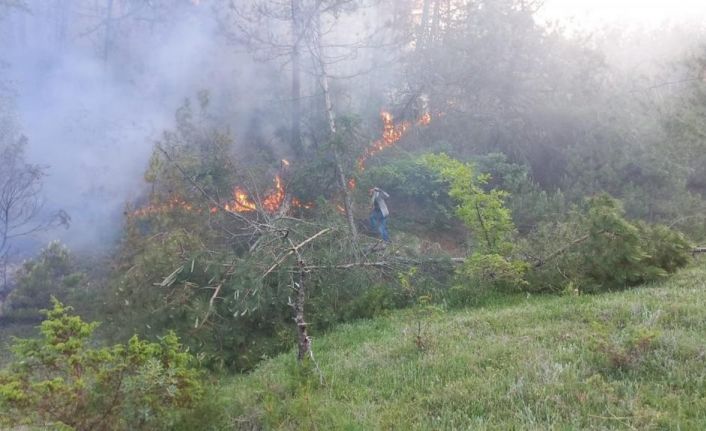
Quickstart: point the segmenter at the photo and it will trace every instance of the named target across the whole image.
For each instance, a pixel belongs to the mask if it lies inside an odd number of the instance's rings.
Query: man
[[[370,222],[373,231],[378,230],[384,242],[390,242],[386,225],[387,219],[389,215],[389,211],[384,199],[391,197],[386,192],[376,187],[370,189],[369,193],[371,197],[371,207]]]

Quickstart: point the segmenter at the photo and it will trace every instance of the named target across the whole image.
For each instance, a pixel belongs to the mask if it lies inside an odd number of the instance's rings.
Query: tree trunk
[[[432,19],[432,23],[431,34],[429,38],[429,42],[435,42],[439,40],[440,26],[440,16],[441,12],[440,8],[441,4],[441,0],[435,0],[434,5],[434,10]]]
[[[424,0],[422,12],[419,29],[417,36],[416,50],[422,50],[425,46],[426,37],[427,33],[427,24],[429,19],[430,9],[430,4],[431,0]]]
[[[307,325],[305,318],[305,312],[306,290],[305,279],[306,275],[304,262],[300,260],[298,261],[299,269],[299,282],[295,283],[296,297],[294,305],[295,317],[294,319],[297,327],[298,343],[298,349],[297,360],[300,362],[311,355],[311,339],[308,334]]]
[[[325,107],[331,139],[335,139],[337,132],[335,121],[335,115],[333,108],[330,92],[328,76],[326,70],[326,66],[322,51],[320,21],[317,15],[316,24],[316,40],[318,55],[317,61],[319,68],[321,85],[324,96]],[[354,217],[354,206],[353,202],[346,178],[340,154],[334,143],[332,148],[336,169],[337,181],[344,199],[345,210],[351,236],[356,244],[358,240],[358,235]]]
[[[300,20],[301,16],[301,0],[291,0],[292,28],[292,50],[291,54],[292,70],[291,109],[291,128],[290,145],[294,153],[301,156],[303,151],[301,132],[301,56],[302,28]]]

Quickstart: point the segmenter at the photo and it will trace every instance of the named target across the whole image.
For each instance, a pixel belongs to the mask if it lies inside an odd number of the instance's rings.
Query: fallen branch
[[[199,325],[198,319],[195,325],[195,329],[199,329],[205,325],[209,318],[212,312],[215,300],[218,296],[223,285],[221,282],[220,284],[216,286],[214,292],[209,301],[208,309],[203,319]]]
[[[590,234],[587,234],[575,240],[556,251],[552,253],[545,258],[538,260],[534,265],[535,268],[538,268],[542,266],[547,262],[559,256],[567,251],[571,248],[585,241],[590,238]]]
[[[312,241],[320,236],[325,234],[332,230],[332,228],[327,228],[320,231],[311,237],[305,240],[297,245],[293,245],[290,240],[290,244],[293,246],[283,254],[263,275],[262,278],[264,278],[277,268],[283,262],[290,256],[293,254],[298,253],[301,248]]]
[[[436,262],[441,263],[448,262],[456,264],[461,264],[465,262],[467,258],[462,258],[430,258],[421,260],[408,258],[398,258],[394,260],[367,262],[355,262],[343,264],[331,265],[312,265],[304,266],[302,269],[309,271],[313,270],[330,269],[349,269],[355,267],[389,267],[395,264],[415,264],[432,263]]]
[[[159,145],[155,146],[165,157],[182,175],[184,179],[185,179],[209,201],[213,205],[225,213],[238,220],[246,223],[259,232],[261,224],[257,223],[242,215],[225,207],[220,201],[212,196],[199,184],[192,178],[188,174],[179,163],[175,161],[167,151]]]
[[[692,254],[695,254],[693,255],[700,253],[706,253],[706,247],[696,247],[692,249]]]

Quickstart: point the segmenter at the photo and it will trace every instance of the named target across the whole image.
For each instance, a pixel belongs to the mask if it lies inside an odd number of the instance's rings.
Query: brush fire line
[[[359,172],[364,172],[367,160],[375,155],[396,144],[407,134],[413,125],[428,126],[432,120],[431,113],[425,113],[415,122],[405,121],[395,124],[393,114],[383,111],[381,115],[383,126],[382,136],[371,144],[356,161]],[[174,197],[165,203],[149,205],[131,212],[131,216],[140,218],[171,211],[178,209],[188,211],[201,211],[182,198]],[[258,205],[244,187],[234,186],[232,200],[226,203],[223,207],[226,211],[241,213],[254,212],[258,210]],[[284,203],[286,192],[280,173],[274,177],[274,188],[267,193],[261,201],[263,210],[271,214],[278,212]],[[313,209],[313,203],[306,203],[295,197],[290,200],[292,208]],[[347,185],[349,190],[354,191],[357,185],[355,178],[350,178]],[[290,162],[283,159],[281,163],[282,169],[290,167]],[[220,207],[210,207],[209,212],[213,214],[219,211]],[[338,203],[336,207],[339,212],[345,213],[345,208]]]

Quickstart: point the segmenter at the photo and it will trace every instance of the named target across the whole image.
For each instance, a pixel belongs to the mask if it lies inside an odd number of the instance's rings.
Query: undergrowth
[[[706,351],[703,341],[706,330],[706,268],[692,268],[681,272],[668,281],[621,293],[553,297],[528,295],[486,298],[473,309],[419,314],[419,310],[407,310],[364,322],[343,325],[337,330],[314,341],[314,351],[323,376],[297,368],[291,352],[264,363],[250,375],[235,378],[222,389],[231,425],[237,429],[675,429],[706,429],[706,368],[702,367]]]

